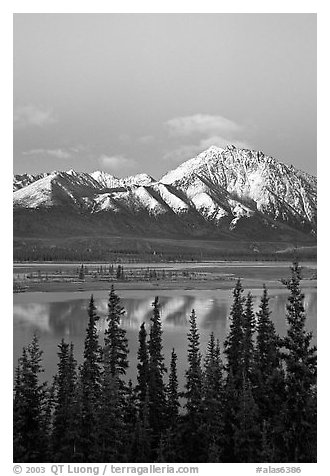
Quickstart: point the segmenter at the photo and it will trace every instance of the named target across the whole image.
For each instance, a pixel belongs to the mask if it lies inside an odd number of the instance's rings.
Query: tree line
[[[14,393],[14,462],[21,462],[237,462],[316,462],[316,348],[311,344],[312,334],[305,329],[304,296],[300,287],[301,269],[295,261],[291,267],[291,276],[285,281],[289,294],[286,310],[287,332],[283,338],[278,335],[270,316],[268,290],[264,287],[258,311],[254,313],[251,292],[245,295],[240,279],[236,283],[230,315],[230,327],[222,350],[216,336],[211,332],[204,357],[200,349],[200,338],[196,313],[192,310],[189,321],[187,360],[184,389],[180,391],[177,373],[177,353],[172,349],[169,369],[165,366],[159,298],[153,301],[153,313],[148,326],[144,323],[140,325],[136,385],[125,377],[128,366],[128,343],[122,320],[125,311],[113,287],[109,293],[107,323],[103,344],[100,343],[97,328],[98,316],[92,295],[90,299],[82,365],[78,367],[74,355],[73,345],[62,340],[58,346],[58,370],[51,384],[40,382],[40,375],[43,371],[41,350],[36,335],[28,346],[24,347],[15,372]]]
[[[96,238],[93,234],[93,238],[87,237],[73,240],[68,239],[58,240],[51,242],[41,239],[25,239],[15,238],[13,253],[15,261],[24,262],[61,262],[65,261],[74,262],[88,262],[139,263],[152,262],[156,263],[177,262],[212,260],[269,261],[287,261],[292,259],[293,252],[289,243],[284,244],[280,242],[276,245],[264,241],[256,242],[234,242],[230,241],[218,248],[215,241],[213,246],[207,246],[200,242],[200,247],[196,247],[192,241],[190,245],[186,242],[185,246],[170,241],[160,243],[153,240],[147,241],[142,249],[137,244],[134,240],[126,239],[124,235],[119,240],[110,236],[102,238]],[[316,260],[316,246],[315,239],[304,243],[297,244],[294,253],[301,261]],[[19,233],[18,236],[26,236],[26,233]],[[277,251],[282,248],[281,253]],[[287,250],[282,249],[288,246]]]

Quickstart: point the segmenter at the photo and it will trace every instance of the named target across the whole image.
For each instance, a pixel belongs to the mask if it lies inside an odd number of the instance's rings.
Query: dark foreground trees
[[[89,305],[88,310],[89,319],[86,334],[84,349],[83,362],[80,369],[78,385],[78,409],[77,438],[75,451],[76,461],[89,461],[93,462],[97,460],[98,443],[97,438],[97,426],[100,400],[101,396],[101,380],[102,376],[101,369],[102,349],[98,337],[97,324],[99,317],[97,314],[93,296],[92,294]]]
[[[107,324],[103,346],[99,342],[97,326],[98,318],[93,296],[90,301],[82,366],[77,368],[72,344],[61,341],[58,354],[58,371],[51,386],[40,382],[42,353],[36,336],[23,351],[16,370],[14,388],[14,462],[169,462],[316,462],[316,349],[311,345],[312,336],[305,328],[306,320],[303,298],[300,286],[301,271],[297,263],[293,263],[290,277],[285,283],[289,291],[286,315],[288,333],[280,339],[271,318],[268,293],[265,287],[256,313],[251,293],[246,295],[239,280],[233,292],[233,303],[230,314],[230,326],[222,354],[219,341],[211,332],[204,358],[201,353],[197,314],[193,310],[189,318],[187,368],[185,374],[185,384],[180,393],[177,371],[177,354],[173,348],[167,377],[162,342],[161,306],[157,297],[153,303],[153,313],[150,322],[140,326],[136,385],[127,380],[128,348],[126,332],[122,325],[125,314],[119,298],[112,287],[109,295]]]
[[[304,296],[300,287],[301,269],[296,261],[291,268],[291,277],[284,282],[290,292],[287,307],[286,317],[288,326],[287,334],[283,340],[284,351],[283,356],[286,369],[286,401],[284,417],[285,445],[288,461],[300,461],[305,462],[316,461],[316,347],[311,345],[312,333],[306,331],[305,324],[306,318],[303,300]]]
[[[49,422],[48,415],[48,397],[46,384],[40,384],[39,379],[39,374],[43,372],[42,362],[42,352],[40,349],[37,336],[34,336],[31,343],[24,349],[17,365],[14,386],[13,422],[14,444],[14,461],[45,462],[49,454],[49,441],[45,440],[44,433],[49,436],[48,427]]]

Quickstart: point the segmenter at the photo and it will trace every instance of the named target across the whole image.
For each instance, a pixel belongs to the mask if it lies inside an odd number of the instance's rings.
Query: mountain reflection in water
[[[30,342],[34,331],[39,335],[41,348],[44,352],[43,360],[45,369],[44,378],[51,379],[57,368],[57,346],[63,336],[67,341],[73,341],[75,348],[75,356],[79,364],[82,355],[86,328],[88,320],[87,309],[89,300],[88,296],[77,298],[76,294],[61,300],[47,302],[47,297],[32,293],[16,301],[14,296],[14,363],[16,367],[17,359],[21,354],[22,347]],[[178,354],[178,363],[179,377],[182,386],[186,364],[186,358],[188,321],[191,310],[195,309],[200,333],[201,349],[204,350],[211,332],[223,342],[229,327],[229,315],[232,302],[232,292],[215,290],[206,292],[198,291],[182,294],[175,292],[168,291],[166,295],[160,296],[161,310],[161,315],[163,326],[163,348],[167,363],[173,346]],[[151,303],[155,298],[149,291],[147,298],[145,292],[141,291],[133,296],[123,295],[122,302],[126,312],[122,322],[127,331],[130,351],[129,358],[131,366],[127,376],[134,379],[135,375],[139,328],[142,322],[146,322],[147,328],[152,312]],[[278,332],[283,335],[286,329],[285,314],[285,306],[287,302],[287,293],[282,291],[271,291],[270,296],[271,316],[275,323]],[[316,289],[304,290],[307,321],[307,328],[312,331],[316,341]],[[107,293],[103,293],[101,298],[95,297],[95,302],[100,319],[98,325],[101,344],[103,340],[103,333],[106,327],[107,303]],[[256,312],[259,306],[261,290],[254,290],[254,306]]]

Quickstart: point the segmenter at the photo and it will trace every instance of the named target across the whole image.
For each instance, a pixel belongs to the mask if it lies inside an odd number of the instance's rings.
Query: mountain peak
[[[188,160],[156,181],[150,175],[143,173],[123,178],[118,178],[99,170],[90,174],[77,172],[72,169],[67,172],[29,176],[27,174],[14,177],[14,207],[19,208],[40,208],[61,206],[79,210],[85,210],[92,214],[100,212],[121,214],[125,219],[130,216],[133,224],[138,219],[137,214],[144,213],[149,217],[161,216],[168,217],[170,225],[176,227],[178,222],[171,222],[171,217],[175,215],[192,226],[191,230],[197,230],[200,226],[204,233],[208,228],[230,233],[237,228],[243,230],[247,223],[253,223],[253,230],[268,228],[268,233],[273,233],[272,227],[284,226],[309,232],[316,230],[316,178],[278,161],[260,151],[238,148],[231,144],[224,149],[213,145],[195,157]]]
[[[211,146],[203,152],[202,153],[206,154],[206,155],[210,153],[221,154],[225,149],[221,147],[213,145]]]
[[[72,168],[65,173],[69,174],[67,175],[78,176],[78,173]]]

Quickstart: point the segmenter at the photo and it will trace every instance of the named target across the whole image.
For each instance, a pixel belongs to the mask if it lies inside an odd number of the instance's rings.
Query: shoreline
[[[113,283],[116,290],[144,291],[159,290],[186,290],[190,291],[197,290],[230,290],[234,288],[237,279],[232,279],[227,281],[213,280],[197,281],[163,282],[159,283],[138,281],[134,282],[119,282],[115,281],[103,282],[63,283],[37,283],[29,286],[24,290],[15,292],[13,294],[60,292],[75,292],[98,291],[108,291]],[[285,285],[276,280],[261,280],[245,278],[241,278],[242,285],[244,289],[262,289],[264,283],[268,289],[285,289]],[[317,289],[317,280],[313,279],[303,279],[300,284],[302,289],[310,288]]]

